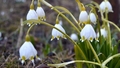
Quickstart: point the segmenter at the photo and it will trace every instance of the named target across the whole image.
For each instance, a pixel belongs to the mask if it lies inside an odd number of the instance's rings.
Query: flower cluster
[[[45,13],[42,7],[41,8],[39,1],[38,4],[36,11],[35,12],[33,3],[31,3],[30,8],[30,9],[27,14],[26,19],[28,20],[33,19],[37,19],[45,21],[46,20],[45,15]],[[29,25],[31,24],[30,22]]]
[[[79,32],[81,39],[80,39],[83,43],[86,40],[88,40],[92,42],[93,40],[94,39],[98,41],[97,38],[98,38],[100,34],[98,32],[97,35],[92,25],[91,24],[91,23],[96,24],[97,24],[97,18],[95,13],[93,12],[95,11],[92,11],[88,14],[86,10],[85,9],[84,5],[81,3],[79,4],[83,5],[79,7],[81,7],[81,11],[79,15],[79,22],[80,24],[84,24],[82,30],[81,28],[80,33],[78,29],[78,33]],[[22,46],[21,46],[19,50],[20,56],[20,60],[23,60],[21,61],[22,65],[25,61],[25,60],[30,59],[35,66],[34,61],[34,57],[35,57],[40,60],[41,59],[37,57],[37,51],[34,47],[32,43],[30,42],[29,35],[26,35],[26,40]],[[45,13],[43,9],[40,5],[39,0],[38,1],[38,6],[35,12],[33,4],[33,2],[31,3],[30,8],[26,17],[27,20],[34,19],[45,21],[46,20],[45,17]],[[56,23],[54,26],[51,27],[55,27],[52,30],[51,35],[52,33],[52,37],[51,40],[55,39],[56,37],[58,41],[61,36],[62,38],[66,39],[66,32],[62,26],[62,21],[59,21],[57,16]],[[102,2],[99,7],[100,11],[105,12],[113,12],[111,4],[110,5],[109,1],[106,0]],[[107,38],[107,32],[105,28],[103,28],[101,29],[100,30],[101,35],[105,38],[106,36]],[[78,39],[78,37],[74,32],[72,35],[71,33],[70,39],[74,40],[75,41],[79,40]],[[31,24],[30,22],[29,24]]]
[[[87,39],[87,40],[90,40],[92,43],[93,39],[97,39],[99,37],[99,33],[96,35],[95,31],[94,30],[91,24],[90,24],[90,22],[96,24],[97,23],[97,19],[96,16],[94,12],[90,12],[89,16],[88,16],[88,13],[85,11],[85,8],[84,11],[82,10],[79,16],[79,20],[81,23],[84,23],[85,25],[81,31],[80,34],[82,42]],[[104,1],[100,4],[100,10],[104,12],[106,11],[106,12],[113,12],[111,4],[109,3],[109,1],[106,0]],[[100,30],[101,31],[101,35],[103,35],[105,37],[107,36],[107,31],[105,29],[102,29]],[[83,7],[84,8],[84,7]]]

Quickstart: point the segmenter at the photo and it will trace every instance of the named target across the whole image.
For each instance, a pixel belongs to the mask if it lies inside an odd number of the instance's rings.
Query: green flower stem
[[[106,26],[108,33],[108,41],[107,39],[108,43],[110,49],[110,51],[112,46],[111,43],[111,36],[110,27],[108,22],[106,22],[105,26]],[[108,12],[105,12],[105,17],[107,21],[108,19]]]
[[[106,17],[106,20],[108,20],[108,14],[109,13],[105,12],[105,17],[104,19],[103,12],[101,11],[100,10],[101,17],[104,23],[102,23],[106,25],[105,26],[108,32],[108,36],[107,40],[108,38],[107,42],[109,46],[110,51],[112,49],[111,46],[111,38],[110,27],[108,26],[109,24],[109,22],[105,22],[104,20]]]
[[[48,66],[59,68],[60,67],[65,67],[67,65],[74,63],[79,63],[77,62],[86,63],[97,65],[101,67],[101,64],[95,62],[83,60],[73,60],[75,61],[63,62],[65,63],[53,64],[48,64]]]
[[[87,42],[89,45],[95,57],[99,64],[100,63],[101,63],[99,59],[97,54],[89,41],[87,39]]]
[[[58,9],[63,10],[70,15],[75,22],[81,31],[81,29],[82,29],[79,24],[75,17],[74,17],[72,13],[65,8],[60,6],[55,6],[54,8]]]
[[[100,23],[99,20],[97,24],[99,35],[99,40],[101,46],[102,44],[102,39],[100,27]]]
[[[34,9],[34,0],[32,0],[30,7],[30,9]]]
[[[82,8],[80,0],[75,0],[78,5],[79,10],[82,11]]]
[[[110,21],[103,18],[102,20],[111,24],[120,32],[120,29],[117,25]]]
[[[33,23],[29,28],[27,31],[27,34],[28,36],[31,29],[35,24]]]
[[[32,0],[32,4],[34,4],[34,0]]]
[[[73,13],[70,13],[70,15],[77,24],[80,29],[81,31],[82,29],[79,24],[75,17],[71,14]]]
[[[43,3],[58,13],[61,14],[62,17],[68,21],[70,25],[74,27],[79,34],[80,31],[79,30],[68,18],[58,10],[55,8],[50,4],[44,0],[41,0],[42,4]]]
[[[59,24],[59,18],[60,14],[58,14],[56,18],[56,24]]]
[[[105,68],[105,65],[111,60],[116,57],[120,57],[120,53],[118,54],[116,54],[112,56],[105,60],[102,64],[102,68]]]

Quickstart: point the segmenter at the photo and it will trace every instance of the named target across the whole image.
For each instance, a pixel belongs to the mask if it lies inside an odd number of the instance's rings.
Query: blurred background
[[[22,34],[20,30],[21,28],[20,22],[22,18],[23,22],[24,21],[26,20],[26,16],[28,11],[29,11],[29,6],[31,2],[31,0],[0,0],[0,54],[1,52],[0,56],[8,56],[10,54],[18,54],[18,49],[24,41],[24,39],[26,32],[29,27],[26,25],[23,26],[22,32]],[[44,54],[48,54],[46,53],[53,51],[58,48],[59,48],[59,50],[63,51],[63,48],[65,51],[65,49],[69,51],[70,49],[71,51],[73,47],[72,45],[68,40],[62,39],[61,41],[57,41],[56,39],[52,41],[50,41],[51,37],[51,28],[47,26],[41,25],[36,25],[30,32],[33,43],[34,45],[35,43],[35,47],[41,56],[41,54],[44,50]],[[46,0],[54,6],[62,6],[68,9],[76,18],[78,20],[80,10],[79,12],[79,10],[75,1],[76,0]],[[112,21],[120,27],[120,0],[109,0],[112,5],[114,13],[109,13],[109,20]],[[42,6],[46,14],[46,21],[49,23],[54,25],[56,19],[57,13],[52,10],[48,7],[43,4],[42,5]],[[61,18],[61,19],[63,22],[63,26],[65,29],[68,35],[75,32],[73,28],[72,30],[72,27],[69,27],[69,25],[65,20]],[[92,0],[80,0],[85,4],[87,4],[91,2]],[[101,0],[93,0],[96,2],[99,4],[103,1]],[[35,3],[35,10],[37,6],[37,0],[35,0],[34,5]],[[115,37],[116,37],[120,38],[120,35],[118,34],[117,33]],[[16,47],[17,45],[17,49]],[[89,13],[89,10],[88,11]]]

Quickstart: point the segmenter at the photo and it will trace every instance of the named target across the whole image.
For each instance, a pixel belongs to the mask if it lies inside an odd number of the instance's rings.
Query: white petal
[[[108,11],[109,12],[113,12],[112,7],[109,1],[102,1],[102,3],[100,5],[100,11],[101,9],[104,13],[107,7]]]
[[[64,35],[59,31],[54,28],[53,27],[52,34],[53,37],[58,39],[59,40],[58,36],[59,37],[63,37]],[[59,24],[55,24],[55,27],[62,31],[62,32],[66,33],[63,27]]]
[[[55,27],[59,29],[63,32],[66,33],[63,27],[59,24],[55,24]],[[61,32],[60,31],[60,33],[61,33]]]
[[[43,60],[41,58],[37,57],[38,60]]]
[[[106,1],[108,10],[109,12],[113,12],[112,7],[109,1]]]
[[[21,59],[23,55],[24,56],[25,56],[26,59],[28,59],[32,56],[36,56],[37,54],[37,52],[35,48],[34,48],[32,43],[30,42],[25,42],[20,48],[19,50],[20,56]]]
[[[74,33],[72,34],[70,35],[72,36],[70,36],[72,40],[78,40],[78,38],[76,34]]]
[[[95,24],[96,24],[96,17],[94,13],[90,13],[90,21]]]
[[[107,36],[107,30],[106,32],[105,28],[101,28],[103,29],[100,29],[101,33],[101,34],[105,39]],[[97,33],[97,37],[99,37],[99,33]]]
[[[82,22],[86,22],[88,19],[88,13],[85,11],[81,11],[81,12],[79,16],[79,21]]]
[[[33,64],[33,66],[35,66],[34,59],[31,60]]]
[[[90,24],[86,24],[82,30],[81,29],[80,35],[81,37],[85,37],[85,39],[90,40],[91,37],[92,39],[96,38],[96,34],[93,28]]]
[[[21,61],[22,65],[25,63],[25,60],[23,60]]]
[[[100,9],[101,11],[105,12],[105,2],[103,0],[100,5]]]
[[[45,13],[42,7],[37,7],[36,11],[39,17],[45,17]]]
[[[27,14],[26,20],[27,18],[27,20],[34,19],[38,19],[38,15],[37,14],[35,11],[36,10],[30,9]]]

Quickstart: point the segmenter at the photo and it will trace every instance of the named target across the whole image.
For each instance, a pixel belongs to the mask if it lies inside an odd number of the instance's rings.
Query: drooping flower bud
[[[112,7],[109,1],[107,0],[105,0],[101,2],[100,6],[100,10],[103,12],[107,11],[108,12],[113,12]]]

